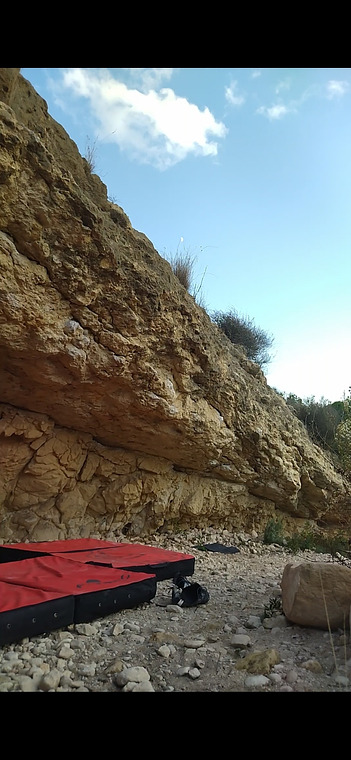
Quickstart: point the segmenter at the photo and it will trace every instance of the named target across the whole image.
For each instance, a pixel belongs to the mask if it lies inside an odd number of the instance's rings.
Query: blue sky
[[[21,73],[47,102],[50,115],[65,128],[83,156],[93,155],[96,173],[107,186],[108,197],[124,209],[134,228],[144,233],[165,259],[182,252],[194,258],[194,291],[201,287],[198,297],[208,312],[234,310],[273,337],[272,360],[265,370],[268,384],[280,391],[306,398],[341,400],[351,385],[350,316],[351,244],[351,68],[21,68]]]

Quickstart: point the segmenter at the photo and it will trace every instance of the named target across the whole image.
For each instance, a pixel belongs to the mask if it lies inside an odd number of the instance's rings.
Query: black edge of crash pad
[[[156,595],[156,576],[121,587],[101,590],[76,596],[75,598],[74,617],[74,623],[90,622],[95,619],[112,614],[120,610],[133,608],[145,602],[149,602]]]
[[[190,559],[186,559],[173,562],[168,562],[160,564],[134,565],[123,568],[132,571],[136,572],[155,573],[157,581],[172,579],[175,575],[179,573],[182,575],[189,576],[194,574],[195,562],[195,558]]]
[[[0,592],[2,605],[6,597],[12,600],[13,607],[8,601],[8,609],[3,609],[0,602],[0,647],[21,641],[25,638],[41,635],[73,624],[75,603],[74,596],[62,596],[37,589],[29,589],[0,582]],[[28,600],[23,604],[18,601],[19,594],[21,598]]]
[[[5,563],[22,560],[34,558],[41,556],[49,556],[50,552],[44,552],[31,550],[17,549],[13,547],[9,547],[0,545],[0,563]]]
[[[128,566],[111,564],[110,566],[113,567],[117,566],[121,569],[132,572],[139,572],[155,574],[157,582],[161,581],[171,579],[178,573],[188,576],[194,574],[195,559],[175,562],[169,562],[161,564],[154,564],[128,565]],[[104,564],[97,561],[89,561],[88,564]]]

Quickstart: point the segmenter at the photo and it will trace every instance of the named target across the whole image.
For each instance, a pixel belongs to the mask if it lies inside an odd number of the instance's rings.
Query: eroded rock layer
[[[64,129],[49,116],[46,103],[16,69],[2,68],[0,76],[0,540],[36,540],[121,531],[144,535],[159,528],[205,524],[258,529],[279,512],[288,521],[314,520],[326,526],[350,526],[351,500],[348,486],[320,449],[313,445],[303,427],[277,393],[269,387],[261,370],[246,358],[242,349],[231,344],[184,288],[144,234],[135,230],[123,210],[108,200],[106,186],[93,173]]]

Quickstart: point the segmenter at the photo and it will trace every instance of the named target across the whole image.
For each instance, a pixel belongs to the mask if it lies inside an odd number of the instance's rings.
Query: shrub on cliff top
[[[254,324],[254,320],[248,317],[240,315],[233,309],[226,312],[222,311],[216,311],[212,313],[211,318],[214,323],[221,329],[233,344],[241,345],[244,349],[247,355],[248,359],[258,364],[262,368],[270,362],[272,358],[269,352],[273,344],[274,340],[269,334]]]

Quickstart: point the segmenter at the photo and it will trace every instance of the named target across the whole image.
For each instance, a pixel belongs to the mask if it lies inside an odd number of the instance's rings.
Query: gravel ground
[[[291,625],[281,610],[280,583],[285,564],[292,561],[336,561],[333,557],[309,552],[294,554],[276,545],[265,546],[256,535],[236,534],[225,531],[195,530],[177,534],[157,534],[146,539],[134,538],[128,543],[141,543],[191,554],[195,557],[195,570],[189,581],[198,583],[209,591],[208,603],[186,608],[172,604],[172,580],[159,581],[155,597],[150,602],[86,623],[72,626],[0,648],[0,691],[111,692],[124,693],[128,691],[187,692],[351,692],[351,652],[349,631],[340,630],[333,632]],[[239,549],[232,554],[200,550],[200,545],[214,543]],[[109,535],[108,540],[122,540]]]

